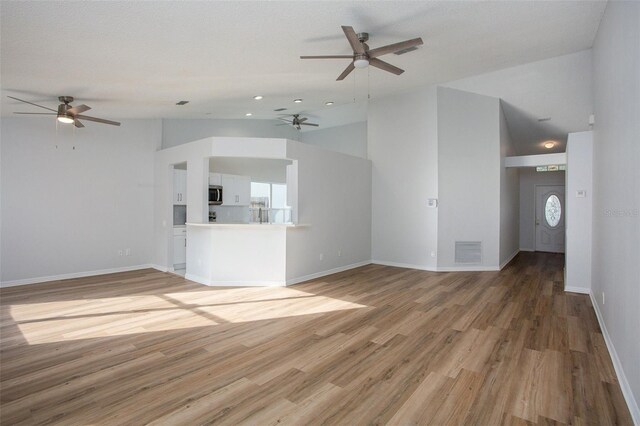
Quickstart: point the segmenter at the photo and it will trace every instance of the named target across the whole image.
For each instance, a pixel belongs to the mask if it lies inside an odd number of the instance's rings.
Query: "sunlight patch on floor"
[[[231,323],[242,323],[332,312],[353,309],[367,308],[367,306],[347,301],[286,288],[236,288],[148,295],[140,295],[117,298],[91,299],[14,305],[10,306],[10,313],[24,339],[30,344],[37,344],[162,331],[212,326]]]

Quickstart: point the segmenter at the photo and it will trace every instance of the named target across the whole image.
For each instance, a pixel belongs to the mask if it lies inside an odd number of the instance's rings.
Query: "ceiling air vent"
[[[474,241],[455,241],[455,263],[472,264],[482,263],[482,246],[480,241],[472,242]]]
[[[176,105],[181,106],[185,105],[185,104],[189,103],[189,101],[183,100],[178,102],[177,101]]]
[[[278,112],[286,110],[288,108],[277,108],[279,109],[274,109],[274,111]]]

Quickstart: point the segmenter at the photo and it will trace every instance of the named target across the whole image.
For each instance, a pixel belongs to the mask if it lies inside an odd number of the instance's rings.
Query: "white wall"
[[[121,127],[88,123],[86,128],[80,129],[61,125],[56,129],[56,120],[39,118],[3,118],[1,123],[2,223],[1,257],[2,261],[2,282],[33,282],[46,277],[70,275],[99,270],[130,267],[150,263],[153,245],[154,154],[161,141],[161,124],[159,120],[124,120]],[[118,256],[118,250],[131,249],[131,256]]]
[[[244,119],[162,119],[162,149],[210,137],[243,137],[266,138],[286,138],[294,140],[300,140],[300,132],[292,126],[277,126],[283,122],[276,120],[267,120],[248,118]]]
[[[520,205],[519,212],[520,216],[519,225],[519,244],[520,250],[527,251],[534,251],[535,247],[535,187],[538,185],[565,185],[565,171],[547,172],[536,172],[536,168],[519,168],[520,184]]]
[[[520,202],[519,197],[520,187],[518,170],[514,168],[505,168],[505,161],[508,156],[514,155],[515,149],[507,124],[505,115],[501,105],[499,113],[500,124],[500,238],[499,259],[501,268],[505,266],[519,251],[519,210]]]
[[[565,212],[566,236],[565,287],[566,291],[575,291],[583,293],[589,293],[591,288],[592,221],[593,198],[592,185],[593,153],[593,143],[592,132],[569,133],[567,145],[567,170],[566,175]],[[584,196],[578,197],[577,191],[585,191]]]
[[[371,163],[367,160],[319,148],[306,144],[287,140],[287,157],[297,160],[298,178],[298,222],[310,226],[287,231],[287,282],[300,281],[302,277],[307,277],[321,272],[363,263],[369,263],[371,258]]]
[[[438,233],[438,209],[427,209],[427,198],[438,198],[438,157],[437,94],[435,86],[401,95],[374,100],[369,105],[367,126],[369,158],[372,162],[372,257],[375,262],[429,269],[437,267]]]
[[[540,154],[539,143],[545,139],[556,139],[561,143],[550,152],[563,152],[567,133],[589,130],[588,118],[593,111],[591,59],[591,50],[585,50],[580,52],[542,60],[446,83],[444,86],[502,99],[513,141],[519,155]],[[542,117],[551,117],[551,121],[541,122],[536,120]]]
[[[593,48],[595,121],[594,130],[594,187],[592,277],[592,293],[605,327],[604,331],[613,347],[612,354],[624,392],[636,422],[640,425],[640,413],[638,406],[640,395],[640,264],[640,145],[640,23],[640,2],[609,2],[599,28]]]
[[[358,122],[354,123],[330,128],[320,128],[316,130],[301,132],[299,141],[326,149],[363,158],[367,158],[367,122]]]
[[[500,103],[498,99],[447,88],[438,88],[438,184],[439,188],[438,225],[438,268],[470,267],[474,269],[499,268],[500,217],[500,178],[501,170],[500,147]],[[482,262],[477,265],[462,265],[455,262],[455,241],[480,241],[482,245]]]

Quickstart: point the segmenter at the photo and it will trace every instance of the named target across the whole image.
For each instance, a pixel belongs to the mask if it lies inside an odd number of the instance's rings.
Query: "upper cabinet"
[[[173,205],[187,205],[187,171],[179,169],[174,169],[173,174]]]
[[[221,179],[222,175],[219,173],[210,173],[209,176],[209,185],[221,186],[222,185],[222,181]]]
[[[243,176],[223,174],[221,176],[221,182],[223,189],[223,206],[249,206],[250,204],[251,180],[249,176]]]

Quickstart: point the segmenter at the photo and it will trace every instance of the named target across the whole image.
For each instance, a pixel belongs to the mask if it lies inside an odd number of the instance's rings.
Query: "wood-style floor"
[[[562,255],[522,253],[502,272],[438,273],[371,265],[287,288],[212,288],[195,284],[174,275],[145,270],[1,290],[1,424],[210,424],[389,424],[478,425],[517,424],[632,424],[589,297],[562,291]]]

